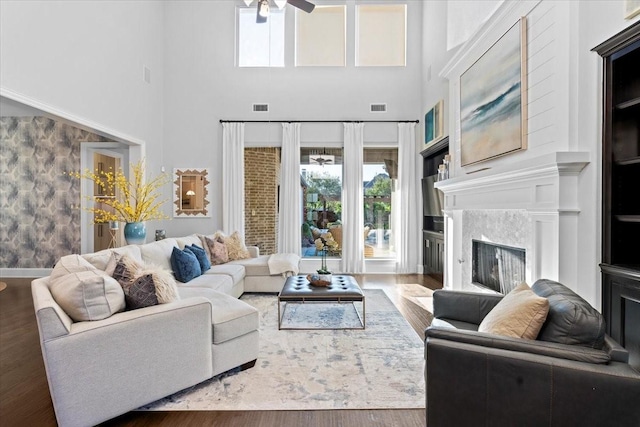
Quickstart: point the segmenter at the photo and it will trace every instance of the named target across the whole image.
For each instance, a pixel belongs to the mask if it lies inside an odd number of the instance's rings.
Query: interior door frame
[[[108,142],[81,142],[81,171],[94,169],[93,161],[94,153],[97,153],[120,159],[120,165],[128,165],[130,160],[129,145],[116,142],[112,143]],[[81,235],[81,254],[94,252],[94,238],[91,214],[87,209],[89,201],[86,196],[90,197],[94,197],[94,187],[90,181],[86,179],[81,179],[80,194],[81,192],[80,209]],[[128,178],[129,172],[129,167],[122,167],[124,173]]]

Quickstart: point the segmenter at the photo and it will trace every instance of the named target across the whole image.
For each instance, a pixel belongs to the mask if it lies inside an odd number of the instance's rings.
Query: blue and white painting
[[[506,33],[460,77],[461,154],[461,164],[465,166],[521,149],[526,148],[522,130],[523,123],[522,116],[523,95],[522,91],[521,28],[527,21],[521,20]]]

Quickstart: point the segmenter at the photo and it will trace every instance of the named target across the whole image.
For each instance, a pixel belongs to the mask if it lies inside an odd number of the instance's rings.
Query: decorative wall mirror
[[[208,168],[202,169],[174,169],[175,180],[174,181],[174,217],[210,217],[210,211],[208,207],[210,202],[208,198],[210,192],[208,176],[209,172]]]

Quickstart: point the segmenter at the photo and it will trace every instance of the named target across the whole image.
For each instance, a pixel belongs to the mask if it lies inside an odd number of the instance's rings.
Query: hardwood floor
[[[55,426],[56,422],[45,373],[32,301],[30,286],[31,279],[2,278],[9,286],[0,293],[0,426]],[[426,420],[424,409],[407,410],[244,411],[186,411],[164,412],[131,412],[107,422],[106,426],[250,426],[264,427],[277,426],[303,426],[307,427],[334,426],[425,426]],[[362,289],[383,289],[417,333],[424,339],[424,329],[430,324],[431,315],[427,309],[432,291],[442,286],[431,277],[420,275],[355,275]]]

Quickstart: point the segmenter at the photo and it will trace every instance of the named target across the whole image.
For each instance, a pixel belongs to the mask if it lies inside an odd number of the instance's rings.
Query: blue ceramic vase
[[[126,224],[124,228],[124,236],[127,244],[144,244],[146,240],[146,227],[144,222],[131,222]]]

